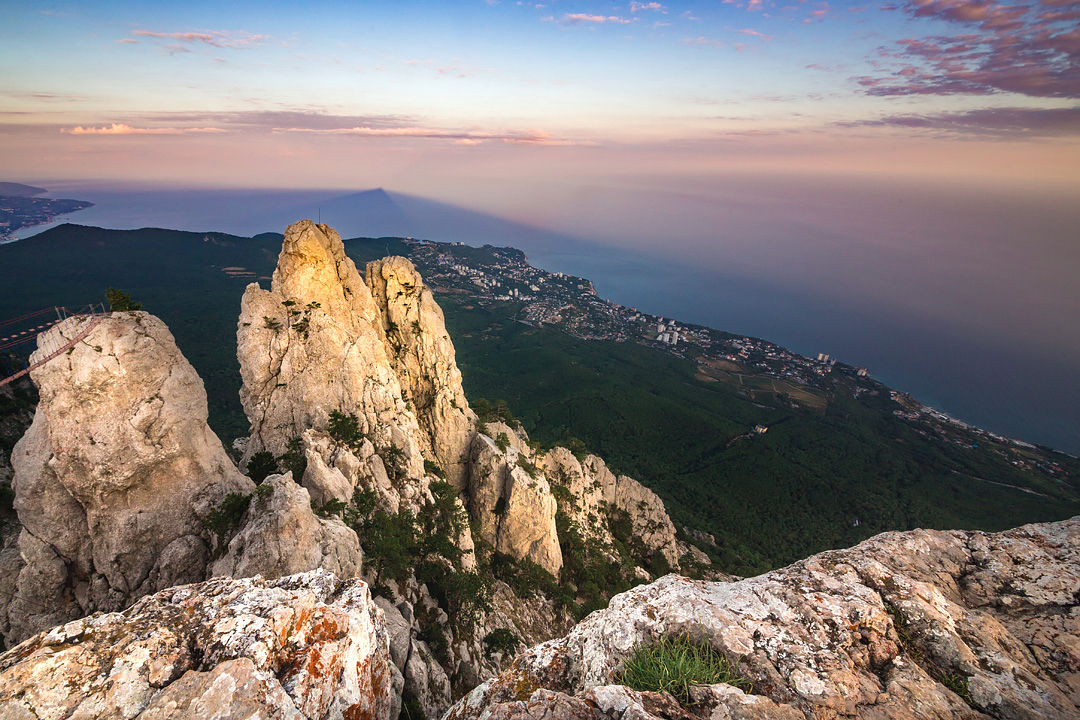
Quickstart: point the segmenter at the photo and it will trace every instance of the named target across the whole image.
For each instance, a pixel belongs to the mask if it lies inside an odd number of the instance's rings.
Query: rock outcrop
[[[571,479],[583,509],[564,508],[601,535],[605,545],[614,548],[609,528],[614,517],[632,534],[651,568],[678,568],[679,558],[674,529],[658,497],[629,477],[615,477],[598,457],[579,462],[566,450],[551,452],[547,461],[528,447],[524,432],[493,421],[482,434],[466,400],[452,342],[446,332],[442,312],[412,263],[394,256],[368,263],[362,277],[333,229],[307,220],[289,226],[269,292],[252,283],[245,291],[238,331],[238,354],[243,380],[242,400],[253,430],[245,450],[246,460],[264,449],[279,457],[290,451],[303,454],[307,466],[299,480],[318,507],[330,501],[351,502],[356,491],[375,492],[380,510],[393,514],[403,510],[420,513],[431,503],[430,483],[443,477],[459,490],[481,539],[517,560],[529,559],[557,577],[563,563],[556,525],[558,506],[546,469]],[[356,416],[356,436],[345,442],[331,426],[331,417]],[[474,540],[466,532],[459,545],[471,549]]]
[[[9,720],[70,717],[82,718],[159,720],[182,718],[274,718],[284,720],[349,718],[388,719],[392,701],[388,638],[382,617],[362,580],[340,581],[326,572],[311,572],[269,582],[260,578],[241,580],[225,578],[173,588],[142,599],[124,613],[99,614],[62,625],[36,636],[0,656],[0,717]]]
[[[305,220],[288,227],[269,292],[252,282],[243,295],[238,333],[238,354],[243,382],[241,399],[252,428],[245,455],[266,449],[276,455],[285,454],[291,441],[310,429],[326,431],[332,412],[357,415],[359,432],[382,453],[392,448],[400,454],[400,471],[409,478],[426,476],[417,419],[406,403],[399,378],[393,369],[384,340],[383,319],[367,285],[346,253],[339,235],[328,227]]]
[[[230,492],[250,493],[255,485],[237,471],[207,423],[207,401],[202,381],[177,348],[170,332],[158,318],[142,312],[127,312],[104,317],[72,350],[35,369],[31,375],[41,394],[32,425],[13,450],[15,506],[22,528],[18,545],[23,563],[6,614],[7,638],[21,639],[39,630],[99,610],[120,610],[142,595],[203,578],[209,557],[209,538],[201,520]],[[67,338],[77,335],[88,319],[75,317],[47,331]]]
[[[469,511],[479,529],[480,536],[491,542],[495,549],[519,559],[526,557],[557,577],[563,561],[556,530],[557,504],[547,480],[527,459],[522,450],[510,445],[500,448],[489,436],[478,434],[473,441],[470,458]]]
[[[607,609],[594,613],[563,638],[542,644],[517,657],[509,669],[476,689],[448,712],[447,720],[502,717],[639,719],[684,717],[725,718],[1074,718],[1080,715],[1080,517],[1058,523],[1027,526],[1003,533],[917,531],[879,535],[851,549],[823,553],[783,569],[733,583],[708,583],[671,575],[613,598]],[[623,664],[636,647],[665,637],[685,635],[726,655],[752,686],[754,695],[726,685],[695,688],[693,706],[679,713],[649,708],[655,699],[618,687]]]
[[[337,517],[320,518],[312,510],[308,492],[292,480],[291,474],[268,476],[255,492],[245,516],[247,520],[229,542],[226,554],[212,565],[211,574],[217,576],[249,577],[257,575],[270,579],[321,568],[343,579],[359,576],[361,568],[361,549],[356,534]]]
[[[382,319],[380,327],[407,402],[411,405],[421,428],[424,448],[441,468],[450,482],[462,490],[466,481],[469,444],[476,425],[476,415],[470,410],[462,388],[461,374],[456,364],[454,347],[446,330],[442,311],[410,261],[400,257],[390,257],[367,264],[365,277]]]
[[[538,464],[552,481],[569,491],[561,507],[585,538],[610,548],[614,544],[610,525],[622,523],[627,534],[621,541],[640,544],[643,556],[667,568],[678,569],[680,556],[674,526],[666,512],[662,501],[655,493],[628,476],[615,476],[600,457],[588,455],[579,461],[567,448],[556,447],[539,457]]]

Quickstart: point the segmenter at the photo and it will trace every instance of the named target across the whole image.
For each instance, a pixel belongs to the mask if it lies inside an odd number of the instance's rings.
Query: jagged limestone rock
[[[466,480],[469,444],[476,425],[476,415],[470,410],[462,388],[461,374],[456,364],[454,346],[446,330],[442,311],[410,261],[399,256],[367,263],[366,280],[382,318],[381,330],[406,398],[411,404],[421,429],[424,447],[444,472],[448,481],[461,490]]]
[[[203,579],[208,558],[207,532],[200,521],[230,492],[250,492],[255,485],[237,471],[207,423],[207,402],[203,384],[160,320],[142,311],[109,314],[68,352],[35,369],[31,375],[41,394],[33,422],[13,452],[15,505],[23,530],[18,544],[27,566],[20,572],[7,613],[11,636],[19,640],[45,627],[97,610],[119,610],[140,596],[180,583]],[[47,332],[68,338],[77,335],[89,319],[72,317]]]
[[[317,571],[275,580],[218,578],[198,584],[172,588],[144,598],[123,613],[98,614],[43,632],[0,656],[0,717],[7,718],[246,718],[320,719],[349,718],[388,719],[391,705],[391,677],[386,629],[365,583],[358,580],[340,581],[328,573]]]
[[[648,554],[661,556],[670,568],[678,569],[680,556],[677,545],[675,529],[659,497],[634,479],[626,476],[614,476],[602,459],[594,455],[588,455],[580,461],[566,448],[555,447],[539,457],[536,462],[546,473],[549,479],[569,491],[571,500],[559,506],[577,527],[583,538],[609,548],[614,544],[609,524],[613,514],[625,514],[631,535],[641,542]]]
[[[359,541],[355,533],[337,517],[320,518],[313,512],[308,492],[292,480],[291,473],[268,476],[256,492],[246,513],[244,524],[229,542],[226,554],[212,565],[211,574],[217,576],[250,577],[256,575],[269,579],[320,569],[345,579],[360,575],[362,557]]]
[[[470,458],[471,469],[469,507],[470,517],[478,524],[480,536],[492,544],[496,550],[520,559],[526,557],[557,577],[562,565],[562,556],[555,527],[556,503],[544,474],[522,467],[523,456],[517,448],[508,445],[505,450],[500,450],[492,439],[478,433],[473,440]]]
[[[405,477],[421,479],[425,474],[418,421],[406,405],[399,379],[392,367],[382,335],[382,318],[370,292],[352,260],[347,257],[340,236],[329,227],[305,220],[288,227],[270,291],[262,290],[256,282],[248,286],[243,296],[238,331],[238,354],[242,379],[241,400],[252,427],[245,457],[264,449],[281,456],[291,440],[310,429],[326,430],[333,410],[358,416],[360,432],[382,453],[394,447],[403,454],[400,471]]]
[[[596,688],[618,682],[623,663],[636,646],[667,636],[686,635],[727,655],[768,705],[732,691],[713,692],[701,711],[709,717],[908,718],[1075,718],[1080,707],[1080,517],[1062,522],[1027,526],[1003,533],[917,531],[881,534],[851,549],[826,552],[777,571],[731,583],[706,583],[671,575],[613,598],[607,609],[593,613],[563,638],[542,644],[519,656],[507,671],[480,686],[448,712],[447,720],[468,720],[505,714],[507,705],[530,699],[538,688],[587,699]],[[544,718],[566,718],[549,702]],[[529,713],[539,717],[544,707]]]

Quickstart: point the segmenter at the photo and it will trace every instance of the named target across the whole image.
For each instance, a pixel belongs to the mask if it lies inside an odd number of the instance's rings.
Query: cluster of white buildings
[[[666,344],[673,345],[677,345],[680,339],[680,331],[675,323],[668,324],[661,318],[657,325],[657,341]]]

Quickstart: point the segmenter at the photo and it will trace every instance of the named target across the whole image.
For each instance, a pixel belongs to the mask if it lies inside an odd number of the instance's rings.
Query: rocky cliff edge
[[[450,710],[445,720],[516,718],[616,720],[763,718],[1080,718],[1080,517],[1065,522],[1027,526],[1003,533],[918,531],[881,534],[851,549],[823,553],[777,571],[732,583],[706,583],[671,575],[613,598],[608,608],[592,614],[563,638],[543,643],[516,658],[508,670],[480,686]],[[681,708],[668,696],[636,692],[619,685],[624,662],[636,648],[671,636],[686,636],[727,656],[751,692],[726,685],[697,687],[690,707]]]

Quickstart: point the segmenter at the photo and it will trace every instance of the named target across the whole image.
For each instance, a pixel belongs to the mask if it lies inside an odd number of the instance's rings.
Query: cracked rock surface
[[[119,610],[145,594],[203,578],[208,558],[208,535],[200,520],[230,492],[251,492],[255,485],[237,471],[207,423],[207,398],[202,381],[178,349],[169,330],[160,319],[141,311],[109,314],[70,350],[30,373],[41,394],[32,425],[13,451],[15,506],[22,528],[17,544],[24,565],[14,583],[2,630],[8,642],[91,612]],[[74,338],[88,319],[74,317],[47,332]]]
[[[821,553],[783,569],[736,582],[700,582],[673,575],[615,597],[607,609],[593,613],[563,638],[538,645],[516,658],[509,669],[475,689],[448,712],[447,720],[518,716],[558,719],[589,716],[581,702],[611,719],[672,717],[670,712],[651,711],[647,702],[607,687],[618,682],[623,663],[635,647],[665,636],[686,635],[725,654],[752,685],[752,695],[726,685],[695,689],[693,712],[711,720],[727,718],[1080,718],[1080,517],[1057,523],[1029,525],[1004,533],[917,531],[884,533],[849,549]]]
[[[259,578],[240,580],[224,578],[173,588],[142,599],[123,613],[97,614],[41,633],[0,656],[0,719],[9,720],[56,718],[164,720],[182,718],[316,720],[335,718],[383,720],[390,714],[391,694],[388,639],[382,616],[371,599],[367,585],[360,580],[341,581],[321,570],[268,581]]]

